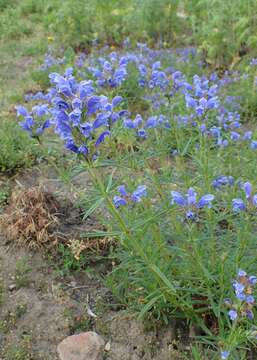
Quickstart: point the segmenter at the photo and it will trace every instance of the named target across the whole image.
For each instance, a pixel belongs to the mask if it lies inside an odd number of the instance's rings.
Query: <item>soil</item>
[[[184,359],[185,349],[180,349],[179,335],[175,323],[161,330],[146,331],[144,324],[126,310],[113,306],[114,301],[109,291],[104,285],[102,279],[107,270],[106,265],[93,263],[84,270],[69,273],[62,277],[56,269],[56,264],[41,251],[32,252],[26,247],[18,247],[1,236],[0,241],[0,360],[58,360],[56,349],[59,342],[69,335],[85,331],[93,330],[102,336],[107,344],[104,358],[110,360],[169,360]],[[53,171],[45,168],[42,170],[34,169],[13,179],[12,187],[18,186],[27,189],[40,183],[49,191],[59,198],[71,200],[71,194],[57,179]],[[79,229],[96,229],[99,225],[92,218],[85,223],[78,223],[78,216],[74,215],[74,209],[70,210],[70,219],[66,218],[65,230],[67,234]]]

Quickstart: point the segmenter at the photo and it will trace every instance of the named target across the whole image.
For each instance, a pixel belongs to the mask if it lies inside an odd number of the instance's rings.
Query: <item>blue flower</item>
[[[246,310],[246,316],[249,320],[253,320],[254,318],[254,314],[252,310]]]
[[[251,140],[252,136],[252,131],[246,131],[243,136],[243,139],[246,140]]]
[[[172,203],[176,203],[178,205],[183,207],[187,206],[187,201],[185,197],[180,193],[176,191],[171,191],[172,199]]]
[[[241,293],[244,292],[245,286],[241,283],[237,281],[236,280],[233,284],[233,285],[236,295]]]
[[[126,186],[124,185],[122,185],[118,187],[118,190],[122,196],[127,196],[128,194],[126,188]]]
[[[139,137],[144,138],[148,137],[147,136],[145,129],[141,128],[142,129],[138,129],[137,133]]]
[[[41,104],[43,105],[38,105],[33,107],[32,110],[32,111],[36,116],[41,117],[45,115],[49,114],[48,104]]]
[[[188,206],[195,206],[200,209],[204,207],[210,207],[212,202],[214,198],[214,195],[210,194],[209,194],[202,196],[198,202],[196,197],[197,195],[193,188],[189,188],[189,189],[187,194],[185,198],[181,193],[174,191],[171,192],[172,198],[172,203],[177,203],[178,205],[183,207]]]
[[[81,119],[81,115],[82,113],[80,109],[78,108],[74,109],[69,115],[69,118],[71,122],[73,125],[74,126],[78,126],[80,123]]]
[[[257,277],[255,276],[249,276],[248,281],[250,285],[256,285],[257,283]]]
[[[115,107],[120,104],[123,100],[124,99],[120,96],[115,96],[112,101],[112,105]]]
[[[220,176],[218,177],[212,181],[212,186],[215,188],[221,188],[223,186],[230,185],[230,186],[234,184],[234,178],[231,176]]]
[[[76,147],[76,144],[71,140],[67,141],[65,144],[65,148],[69,150],[78,154],[79,153],[79,149],[77,145]]]
[[[25,107],[21,106],[17,106],[16,108],[18,117],[23,117],[24,119],[25,120],[19,122],[19,124],[24,131],[28,132],[28,134],[32,137],[33,137],[37,138],[43,134],[44,130],[50,127],[51,123],[50,119],[46,119],[46,115],[50,114],[50,112],[47,104],[43,104],[41,105],[33,106],[31,114]]]
[[[247,203],[256,207],[257,205],[257,194],[252,195],[252,186],[250,182],[246,182],[242,184],[242,187],[245,193],[246,199],[249,202]],[[232,200],[233,204],[233,209],[236,210],[245,210],[247,205],[243,204],[243,200],[239,199],[234,199]],[[234,205],[235,203],[235,207]]]
[[[246,210],[246,206],[243,200],[239,198],[234,198],[236,199],[232,199],[232,207],[235,212],[238,212]]]
[[[81,99],[80,99],[76,97],[72,100],[72,106],[75,111],[75,109],[79,109],[81,110],[83,105]]]
[[[211,207],[211,202],[213,201],[214,197],[215,196],[211,194],[207,194],[200,198],[200,199],[197,206],[199,207],[197,208],[210,207]]]
[[[224,304],[230,307],[232,304],[232,300],[229,298],[225,298],[224,300]]]
[[[243,185],[243,188],[245,192],[246,198],[247,200],[251,199],[252,187],[252,186],[249,182],[245,182]]]
[[[153,116],[149,117],[146,121],[145,126],[148,128],[154,128],[156,127],[158,123],[157,116]]]
[[[255,149],[253,150],[257,149],[257,141],[255,140],[253,140],[250,145],[251,149]]]
[[[233,321],[240,316],[246,317],[250,320],[253,320],[254,316],[252,309],[255,303],[255,299],[253,295],[251,295],[253,292],[252,286],[257,283],[257,279],[255,276],[251,276],[247,277],[247,273],[243,270],[239,269],[237,276],[237,280],[233,281],[233,286],[235,294],[237,300],[234,305],[230,299],[224,303],[231,309],[228,313],[229,317]]]
[[[94,95],[92,94],[96,91],[95,90],[92,84],[92,81],[88,80],[86,81],[82,81],[79,85],[79,86],[78,90],[80,99],[82,100],[89,96]]]
[[[189,108],[191,108],[195,109],[197,105],[196,100],[189,95],[186,95],[185,98],[186,102],[186,106]]]
[[[105,139],[106,137],[111,135],[111,132],[108,130],[104,131],[104,132],[100,134],[95,143],[95,145],[96,147],[100,145]]]
[[[135,129],[136,128],[136,124],[133,120],[129,119],[124,119],[124,122],[123,123],[125,128]]]
[[[255,300],[253,296],[252,295],[248,295],[248,297],[247,295],[245,301],[249,304],[254,304],[255,302]]]
[[[119,196],[114,196],[113,201],[116,208],[118,208],[122,206],[126,206],[127,205],[127,201],[123,198]]]
[[[104,113],[99,113],[96,117],[95,121],[93,122],[92,127],[94,129],[96,129],[103,126],[108,126],[108,120],[110,116],[110,113],[106,113],[102,112]]]
[[[241,135],[238,133],[233,131],[232,130],[230,134],[231,136],[231,140],[236,141],[238,141],[240,139]]]
[[[138,186],[136,190],[131,194],[131,200],[136,203],[141,201],[142,197],[148,196],[147,195],[146,187],[145,185],[142,185]]]
[[[35,123],[33,117],[29,116],[26,116],[24,121],[22,121],[19,123],[23,130],[24,130],[30,133],[31,135],[32,133],[32,131]]]
[[[88,107],[87,115],[89,116],[95,113],[99,110],[101,109],[102,104],[103,100],[107,100],[107,98],[106,97],[98,96],[94,95],[89,98],[87,102],[87,109]]]
[[[88,147],[84,145],[80,145],[82,146],[79,146],[78,151],[78,153],[85,155],[88,155],[89,153]]]
[[[118,190],[121,196],[114,196],[113,201],[116,208],[127,205],[127,204],[129,200],[133,202],[131,203],[137,203],[141,202],[142,198],[147,196],[147,189],[145,185],[139,185],[136,189],[135,191],[130,194],[127,192],[126,187],[125,185],[122,185],[118,187]]]
[[[229,358],[230,352],[228,351],[221,351],[221,360],[227,360]]]
[[[240,277],[245,277],[247,274],[244,270],[240,269],[239,268],[237,276]]]
[[[238,316],[237,311],[233,309],[232,309],[228,312],[229,318],[233,321],[235,321]]]

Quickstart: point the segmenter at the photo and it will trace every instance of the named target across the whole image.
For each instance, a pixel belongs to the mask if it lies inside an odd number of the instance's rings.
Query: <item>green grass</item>
[[[5,11],[0,16],[0,20],[9,16],[9,11],[13,11],[14,15],[9,20],[16,29],[18,36],[10,36],[10,33],[4,30],[0,38],[1,56],[0,81],[0,134],[1,138],[0,151],[0,172],[12,172],[22,167],[27,167],[32,165],[39,153],[39,149],[31,139],[25,134],[21,134],[16,116],[15,105],[24,102],[24,95],[28,92],[39,90],[38,84],[32,79],[31,72],[37,69],[48,46],[47,37],[42,26],[39,21],[33,23],[27,14],[22,15],[23,21],[30,27],[31,31],[24,33],[20,25],[21,20],[17,19],[18,13],[9,3],[1,2],[6,5]],[[1,26],[4,26],[2,22]]]
[[[29,274],[32,270],[28,264],[28,260],[27,258],[23,258],[18,261],[17,262],[15,272],[15,280],[16,288],[19,289],[23,287],[27,287],[29,285],[30,281],[29,277],[28,276]]]

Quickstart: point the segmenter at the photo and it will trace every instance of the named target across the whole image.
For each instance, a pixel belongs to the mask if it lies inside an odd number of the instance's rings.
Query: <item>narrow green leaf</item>
[[[83,220],[84,220],[94,213],[96,209],[98,209],[102,204],[104,200],[105,199],[101,198],[99,199],[85,212],[83,216]]]

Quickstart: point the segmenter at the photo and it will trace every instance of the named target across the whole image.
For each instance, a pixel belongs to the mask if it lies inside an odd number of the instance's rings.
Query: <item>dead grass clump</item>
[[[104,237],[102,238],[95,238],[77,239],[73,239],[69,240],[68,245],[75,259],[78,260],[80,259],[81,253],[87,252],[100,254],[105,252],[109,249],[112,244],[113,246],[115,242],[112,238]]]
[[[41,187],[34,187],[29,190],[20,190],[13,191],[9,204],[6,208],[5,213],[0,218],[0,227],[2,235],[6,237],[8,240],[17,242],[21,245],[26,244],[31,248],[50,247],[54,246],[58,239],[55,233],[58,223],[58,209],[60,213],[60,205],[53,195],[45,190]]]

